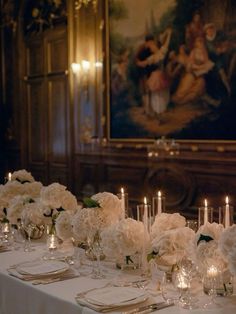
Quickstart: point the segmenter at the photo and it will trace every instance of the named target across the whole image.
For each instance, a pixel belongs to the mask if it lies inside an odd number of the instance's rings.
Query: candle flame
[[[12,173],[10,171],[8,174],[8,180],[11,181],[12,175]]]
[[[124,188],[122,186],[121,190],[121,194],[124,194]]]
[[[207,199],[205,199],[204,202],[205,207],[207,208],[208,204]]]
[[[161,191],[158,191],[158,197],[161,197],[162,193],[161,195]]]
[[[148,198],[144,197],[144,205],[147,205],[147,199]]]
[[[228,204],[229,206],[229,197],[227,195],[225,201],[227,206]]]

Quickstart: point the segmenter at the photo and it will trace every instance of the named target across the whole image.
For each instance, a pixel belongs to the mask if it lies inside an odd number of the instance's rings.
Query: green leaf
[[[84,198],[83,200],[85,207],[90,208],[100,207],[99,203],[96,201],[90,198]]]
[[[206,235],[200,234],[200,236],[197,242],[197,246],[201,241],[209,242],[213,240],[215,240],[211,237]]]
[[[148,263],[150,260],[155,258],[157,254],[158,256],[158,253],[157,253],[153,251],[154,252],[152,252],[147,255],[147,259]]]

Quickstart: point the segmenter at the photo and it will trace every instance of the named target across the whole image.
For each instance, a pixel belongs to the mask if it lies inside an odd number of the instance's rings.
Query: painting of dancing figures
[[[163,136],[183,140],[215,141],[220,140],[236,140],[236,18],[236,2],[232,0],[139,0],[107,0],[107,7],[108,26],[109,86],[108,108],[109,116],[109,138],[116,140],[141,140],[158,138]]]

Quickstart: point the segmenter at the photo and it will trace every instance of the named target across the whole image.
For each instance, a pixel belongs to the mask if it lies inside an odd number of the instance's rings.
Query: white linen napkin
[[[77,295],[76,298],[77,303],[83,306],[85,306],[96,311],[105,313],[106,312],[117,310],[122,308],[122,310],[126,309],[128,310],[134,306],[144,303],[149,299],[145,292],[140,289],[128,287],[109,287],[103,288],[93,289],[93,290],[83,294],[83,293]]]

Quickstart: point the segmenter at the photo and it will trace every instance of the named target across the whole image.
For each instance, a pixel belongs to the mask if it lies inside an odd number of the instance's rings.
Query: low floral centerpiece
[[[178,213],[170,214],[166,213],[162,213],[157,215],[151,229],[151,251],[148,255],[148,260],[154,259],[157,265],[160,269],[168,271],[172,270],[181,259],[186,255],[188,255],[191,247],[191,243],[193,243],[195,233],[191,228],[185,227],[186,223],[186,219]]]
[[[87,242],[88,237],[94,237],[96,234],[101,232],[105,228],[117,222],[121,218],[122,212],[121,202],[117,196],[111,193],[107,192],[104,192],[93,195],[91,198],[84,198],[84,206],[77,211],[72,220],[73,232],[75,239],[80,242],[83,243]]]
[[[141,254],[143,250],[147,247],[149,241],[149,237],[147,232],[144,227],[143,223],[130,218],[126,218],[128,219],[123,219],[112,225],[104,229],[101,233],[101,241],[104,252],[106,256],[111,257],[116,259],[118,265],[122,268],[130,265],[132,267],[136,268],[141,261]]]

